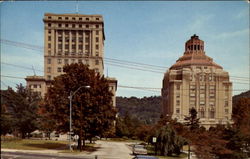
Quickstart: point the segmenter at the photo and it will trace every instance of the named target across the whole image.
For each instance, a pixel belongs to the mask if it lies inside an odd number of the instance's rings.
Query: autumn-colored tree
[[[82,64],[70,64],[72,65],[67,65],[63,68],[64,74],[58,76],[53,80],[51,85],[45,98],[45,107],[47,112],[49,112],[51,118],[56,121],[56,127],[59,132],[69,132],[69,98],[70,92],[74,92],[78,90],[74,95],[72,99],[72,121],[74,135],[75,134],[79,136],[78,142],[78,146],[81,151],[82,149],[82,140],[85,140],[86,135],[90,135],[94,136],[97,135],[101,136],[104,132],[110,129],[114,126],[114,123],[116,111],[112,104],[112,94],[109,89],[108,81],[103,77],[91,70],[86,66]],[[88,89],[82,86],[90,86],[90,88]],[[80,89],[78,88],[83,87]]]

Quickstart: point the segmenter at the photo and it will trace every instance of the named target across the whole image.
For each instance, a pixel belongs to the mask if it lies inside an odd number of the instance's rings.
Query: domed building
[[[217,124],[231,124],[232,122],[231,118],[232,110],[232,83],[229,79],[229,72],[224,71],[222,67],[214,62],[212,58],[208,57],[205,53],[204,48],[204,41],[200,40],[198,36],[194,34],[185,44],[185,51],[183,55],[177,60],[175,64],[170,67],[164,75],[162,92],[163,104],[163,114],[166,116],[171,116],[172,119],[176,119],[180,122],[185,122],[184,118],[189,115],[189,110],[194,107],[198,113],[198,118],[200,118],[201,125],[208,128]]]

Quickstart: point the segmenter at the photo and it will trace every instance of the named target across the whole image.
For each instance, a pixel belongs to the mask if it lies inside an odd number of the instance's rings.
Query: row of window
[[[34,85],[29,85],[29,87],[30,89],[35,88],[41,88],[41,84],[32,84]]]
[[[70,59],[57,59],[57,64],[62,64],[64,60],[64,63],[65,65],[70,63],[69,62]],[[89,60],[88,59],[84,60],[82,59],[78,59],[78,64],[79,63],[84,63],[88,65],[89,64]],[[51,64],[51,60],[49,57],[47,60],[47,64]],[[71,59],[71,63],[75,63],[77,60],[77,59]],[[99,65],[99,60],[95,60],[95,65]]]
[[[79,21],[83,20],[85,20],[88,21],[93,19],[89,17],[57,17],[58,20],[81,20]],[[48,16],[48,19],[55,19],[55,17],[53,18],[50,16]],[[98,17],[96,17],[95,20],[100,20],[100,18]]]
[[[57,67],[57,72],[59,73],[63,72],[63,68],[61,67]],[[47,69],[48,73],[51,73],[51,67],[48,67]],[[100,69],[96,68],[93,70],[97,73],[100,71],[98,70]]]
[[[187,50],[203,50],[205,48],[201,45],[189,45],[187,48]]]
[[[67,28],[101,28],[101,25],[90,25],[86,24],[88,25],[78,24],[60,24],[62,23],[57,24],[53,23],[52,25],[52,23],[48,23],[47,25],[48,27],[52,27]]]

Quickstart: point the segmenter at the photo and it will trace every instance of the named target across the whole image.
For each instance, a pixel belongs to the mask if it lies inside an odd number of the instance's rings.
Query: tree
[[[10,88],[4,92],[2,90],[1,95],[3,98],[3,102],[0,104],[5,107],[5,112],[8,112],[8,119],[11,119],[11,124],[13,128],[11,131],[17,131],[22,134],[21,135],[22,138],[25,138],[27,134],[31,134],[30,133],[38,128],[38,124],[37,120],[38,114],[37,116],[38,104],[41,100],[40,95],[39,97],[37,93],[32,92],[21,84],[16,86],[17,90],[16,92]],[[5,124],[7,123],[6,121]]]
[[[79,88],[82,87],[73,97],[72,101],[72,118],[73,130],[74,134],[79,135],[78,144],[78,148],[82,151],[82,140],[84,141],[88,134],[91,138],[96,135],[102,136],[102,134],[113,127],[115,118],[116,111],[112,104],[112,94],[109,89],[108,81],[103,77],[91,70],[86,66],[82,64],[72,64],[64,67],[63,70],[65,74],[55,77],[50,88],[49,87],[48,92],[45,98],[45,106],[46,110],[50,115],[56,122],[56,127],[59,132],[69,132],[69,101],[68,97],[70,93],[75,91]],[[85,88],[82,86],[87,86],[88,84],[91,88],[89,89]]]
[[[184,121],[185,120],[188,121],[184,124],[187,124],[185,125],[189,127],[191,131],[195,130],[195,129],[199,128],[199,122],[200,124],[199,119],[198,117],[197,119],[197,112],[195,108],[191,108],[189,112],[190,116],[185,117]]]
[[[157,140],[156,147],[157,145],[157,150],[160,150],[160,154],[164,156],[172,156],[173,152],[174,153],[178,155],[179,155],[181,151],[181,149],[185,142],[184,138],[181,138],[183,137],[177,135],[177,134],[174,130],[170,125],[166,125],[162,127],[158,130],[156,137],[157,135]]]

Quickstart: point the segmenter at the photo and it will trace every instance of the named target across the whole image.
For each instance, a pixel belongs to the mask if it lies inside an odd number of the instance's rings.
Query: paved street
[[[97,141],[96,144],[100,144],[100,148],[95,152],[94,152],[90,154],[94,156],[97,155],[98,157],[98,159],[132,159],[133,157],[132,152],[127,145],[130,143],[123,142],[119,142],[101,141]]]

